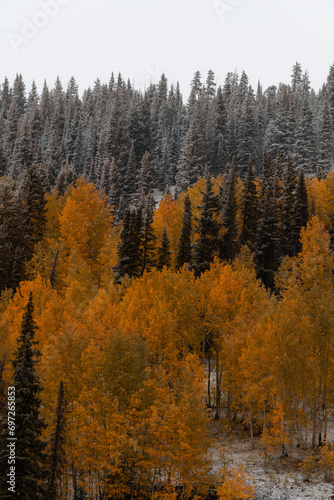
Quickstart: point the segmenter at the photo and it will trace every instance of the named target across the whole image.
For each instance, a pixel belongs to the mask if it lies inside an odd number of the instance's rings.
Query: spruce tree
[[[180,236],[178,244],[178,250],[176,263],[178,268],[182,268],[184,264],[190,264],[192,260],[191,238],[192,234],[192,216],[191,203],[190,198],[188,193],[185,194],[184,201],[183,218]]]
[[[236,195],[237,173],[237,159],[234,157],[232,164],[224,176],[222,191],[221,210],[221,219],[222,225],[225,230],[223,237],[221,238],[220,249],[220,258],[224,260],[231,260],[235,257],[237,249],[236,247],[237,239],[237,227],[236,220],[237,206]]]
[[[21,204],[24,212],[25,222],[24,232],[26,259],[29,261],[33,254],[35,244],[39,242],[43,237],[46,225],[46,202],[45,193],[43,185],[43,179],[41,170],[37,166],[33,164],[26,171],[18,193],[18,200]]]
[[[309,102],[309,98],[305,96],[302,103],[299,119],[297,123],[295,138],[295,144],[293,156],[294,161],[297,168],[302,168],[307,175],[312,174],[315,162],[315,140],[313,126],[313,114]]]
[[[136,191],[136,173],[137,169],[135,151],[134,142],[132,141],[128,162],[124,178],[122,185],[122,193],[124,200],[125,205],[128,206],[134,202],[135,195]]]
[[[241,245],[247,244],[252,252],[255,248],[259,206],[259,202],[255,180],[254,167],[252,157],[250,157],[249,164],[244,183],[244,187],[242,195],[242,228],[240,238]]]
[[[280,245],[282,256],[287,255],[292,256],[294,253],[292,223],[295,200],[296,180],[296,172],[290,155],[289,154],[283,178],[283,194],[281,216],[281,240]]]
[[[110,187],[108,196],[110,204],[113,208],[114,213],[116,212],[119,206],[121,195],[121,178],[118,166],[114,158],[112,158],[110,169]]]
[[[291,230],[293,255],[297,255],[301,251],[300,232],[301,228],[306,226],[307,222],[309,218],[308,209],[308,197],[306,185],[305,180],[304,172],[302,168],[300,168],[297,183],[295,195],[295,201],[293,209],[293,214],[291,224]]]
[[[321,168],[326,174],[332,170],[333,164],[333,155],[334,151],[333,142],[333,131],[328,99],[325,99],[322,108],[322,112],[320,126],[319,142],[318,163]]]
[[[141,161],[141,168],[138,173],[137,182],[137,198],[138,200],[142,199],[146,200],[150,197],[154,197],[153,196],[154,189],[156,185],[156,167],[154,162],[151,157],[150,153],[146,151]]]
[[[258,223],[256,247],[255,248],[255,259],[257,272],[257,276],[261,279],[266,287],[267,288],[274,289],[274,273],[278,270],[279,256],[279,245],[278,218],[277,209],[273,186],[268,185],[261,199],[260,214]]]
[[[188,186],[191,186],[197,182],[200,177],[204,175],[206,162],[207,161],[203,137],[198,116],[196,114],[193,118],[184,140],[182,147],[180,161],[176,178],[176,191],[178,196],[185,191]]]
[[[218,213],[219,205],[217,197],[213,192],[211,179],[207,168],[205,189],[202,193],[202,204],[200,207],[201,212],[197,222],[196,231],[198,235],[198,238],[193,248],[192,259],[193,262],[191,266],[197,277],[202,273],[209,269],[211,264],[218,252],[219,246],[219,234],[221,226],[218,217]]]
[[[114,283],[116,284],[120,283],[122,278],[127,275],[131,278],[140,276],[142,272],[142,239],[141,235],[142,223],[142,209],[134,210],[127,208],[124,213],[119,243],[117,247],[118,261],[114,269],[115,278]]]
[[[39,414],[41,403],[40,394],[42,387],[36,369],[36,365],[40,357],[40,353],[35,346],[34,335],[36,330],[36,326],[33,316],[33,305],[32,294],[30,293],[29,299],[24,311],[20,335],[17,341],[17,348],[14,354],[13,367],[14,367],[13,384],[15,388],[15,450],[16,454],[15,473],[15,495],[8,491],[7,477],[8,469],[8,451],[2,447],[0,458],[2,465],[1,469],[0,498],[5,499],[17,498],[21,500],[46,499],[46,489],[45,480],[47,471],[45,466],[46,456],[46,445],[41,438],[42,431],[46,426]]]
[[[156,237],[154,233],[152,225],[153,221],[153,212],[152,203],[149,199],[145,205],[143,213],[142,238],[142,266],[141,275],[145,270],[149,271],[152,267],[156,265],[155,253],[156,245]]]
[[[170,268],[171,260],[170,241],[165,227],[163,233],[162,237],[158,251],[157,268],[160,270],[165,266]]]

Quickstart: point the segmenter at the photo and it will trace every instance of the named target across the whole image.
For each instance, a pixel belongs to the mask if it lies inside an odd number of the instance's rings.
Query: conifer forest
[[[178,84],[170,85],[165,76],[144,90],[137,90],[118,73],[107,84],[98,80],[81,94],[73,77],[65,88],[58,77],[53,87],[28,87],[19,74],[12,83],[5,77],[0,92],[0,499],[41,500],[233,500],[262,498],[249,466],[229,459],[232,439],[243,439],[249,450],[256,450],[266,472],[293,470],[307,481],[317,476],[330,483],[334,480],[334,65],[329,68],[327,80],[317,93],[311,87],[307,72],[297,62],[292,68],[290,82],[253,89],[246,74],[229,73],[220,87],[213,72],[194,74],[186,103]],[[15,458],[11,470],[8,432],[15,432]],[[9,489],[12,475],[15,479],[15,491]]]

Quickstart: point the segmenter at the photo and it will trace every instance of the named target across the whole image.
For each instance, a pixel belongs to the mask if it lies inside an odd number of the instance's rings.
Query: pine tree
[[[281,217],[281,241],[280,245],[282,256],[287,255],[292,256],[294,252],[293,244],[292,223],[295,200],[296,180],[296,172],[291,158],[289,154],[287,161],[283,181],[283,195]]]
[[[138,174],[137,185],[137,198],[139,199],[144,198],[146,201],[149,197],[153,197],[154,189],[156,185],[156,167],[151,157],[150,153],[146,151],[141,161],[141,168]]]
[[[202,194],[202,202],[200,215],[197,221],[196,231],[198,235],[198,239],[194,245],[193,249],[192,258],[193,263],[191,267],[194,271],[197,278],[202,273],[209,269],[211,264],[218,252],[219,246],[219,234],[221,225],[218,219],[218,213],[219,205],[217,197],[213,192],[212,185],[212,181],[210,177],[208,169],[207,168],[205,190]]]
[[[257,238],[255,253],[255,260],[257,268],[257,275],[263,282],[266,288],[274,289],[274,274],[278,268],[279,258],[279,245],[278,218],[277,209],[273,186],[269,184],[266,188],[262,196],[260,210],[260,215],[258,223]]]
[[[25,233],[23,208],[15,197],[14,184],[12,180],[7,179],[2,182],[0,193],[0,290],[7,288],[15,290],[20,281],[24,279],[24,248],[25,242],[22,236]]]
[[[195,115],[186,134],[182,147],[180,162],[176,176],[177,196],[184,192],[188,186],[191,186],[197,182],[200,177],[204,175],[205,167],[207,161],[206,156],[203,137],[200,127],[199,119],[197,115]]]
[[[6,159],[4,155],[2,143],[0,140],[0,177],[5,176],[7,172],[7,164]]]
[[[242,228],[240,238],[241,245],[247,244],[252,251],[254,250],[256,241],[257,226],[259,207],[259,202],[255,180],[255,175],[252,157],[250,157],[249,164],[244,183],[244,187],[242,197]]]
[[[307,188],[306,188],[304,172],[302,168],[300,168],[297,183],[295,195],[295,201],[293,209],[293,214],[291,224],[291,229],[292,243],[293,255],[297,255],[301,251],[300,232],[301,228],[306,226],[307,222],[309,218],[308,209],[308,199]]]
[[[152,225],[153,219],[153,214],[152,203],[149,199],[145,205],[143,213],[142,238],[142,266],[141,275],[145,270],[149,271],[156,263],[155,255],[156,243],[156,237],[154,233]]]
[[[122,185],[122,193],[124,200],[125,205],[128,206],[134,202],[135,195],[136,191],[136,173],[137,169],[134,143],[133,140],[130,151],[129,158],[124,178]]]
[[[17,341],[17,348],[14,355],[13,365],[14,369],[13,384],[15,388],[15,435],[16,439],[15,444],[16,457],[15,470],[15,495],[8,491],[7,477],[8,469],[8,451],[2,449],[0,459],[2,463],[2,472],[0,485],[1,499],[17,498],[21,500],[46,499],[45,479],[47,470],[45,466],[46,454],[45,450],[46,445],[40,437],[46,425],[39,415],[41,403],[39,396],[42,388],[36,369],[36,365],[40,357],[40,353],[35,346],[34,335],[36,330],[36,326],[33,316],[33,303],[31,292],[22,320],[21,333]]]
[[[140,276],[142,272],[142,239],[141,235],[142,225],[142,209],[134,210],[127,208],[124,213],[119,243],[117,247],[118,260],[117,264],[114,268],[115,279],[114,283],[116,284],[120,283],[121,278],[127,275],[131,278]]]
[[[210,152],[210,161],[213,174],[217,175],[223,173],[228,159],[228,146],[227,139],[228,141],[227,112],[225,100],[221,87],[219,87],[213,104],[214,124],[214,128],[215,140]]]
[[[158,252],[157,267],[160,271],[165,266],[170,268],[171,260],[170,241],[165,227],[164,229],[160,245],[158,248]]]
[[[220,258],[224,260],[231,260],[235,257],[237,249],[236,247],[237,237],[236,212],[237,212],[236,192],[237,176],[237,159],[234,158],[231,166],[224,176],[222,192],[222,198],[221,203],[222,207],[221,212],[221,220],[223,228],[225,228],[225,233],[221,239],[220,250]]]
[[[63,382],[61,379],[59,386],[55,419],[55,428],[51,438],[50,449],[50,477],[48,491],[48,495],[50,499],[61,500],[61,478],[66,462],[66,452],[65,448],[66,440],[67,410],[67,402]]]
[[[247,170],[250,155],[251,157],[256,158],[257,149],[256,144],[257,133],[254,104],[254,99],[253,92],[249,89],[242,105],[241,114],[239,122],[238,139],[238,151],[240,175],[243,179]]]
[[[315,142],[313,126],[313,115],[309,104],[309,100],[307,96],[305,96],[302,103],[299,119],[297,123],[295,139],[295,145],[293,154],[293,158],[297,169],[302,168],[306,174],[311,174],[314,168],[315,158]]]
[[[192,260],[191,240],[192,232],[192,216],[191,203],[190,198],[187,192],[184,199],[184,205],[182,225],[180,236],[178,244],[177,262],[177,266],[179,269],[183,267],[184,264],[190,264]]]
[[[110,168],[110,185],[109,196],[108,196],[110,204],[114,208],[114,212],[116,212],[119,206],[121,195],[121,178],[117,163],[113,157]]]
[[[35,244],[39,242],[43,237],[46,225],[46,203],[45,192],[43,186],[43,179],[41,171],[34,163],[32,166],[25,171],[25,174],[19,190],[18,197],[19,202],[21,203],[24,211],[25,223],[25,230],[24,234],[26,258],[29,261],[32,256]]]
[[[322,112],[320,126],[319,142],[318,163],[322,169],[326,174],[332,170],[333,164],[333,155],[334,151],[333,144],[333,135],[332,122],[330,112],[328,99],[325,99],[322,108]]]

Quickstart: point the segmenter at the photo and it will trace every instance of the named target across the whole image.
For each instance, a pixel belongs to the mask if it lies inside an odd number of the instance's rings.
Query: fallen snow
[[[223,449],[223,459],[234,466],[242,463],[244,469],[252,478],[252,483],[255,485],[257,494],[256,500],[302,500],[306,499],[319,500],[334,500],[334,484],[325,481],[323,473],[316,474],[312,474],[309,482],[304,481],[305,477],[303,473],[296,470],[296,467],[287,467],[284,471],[277,460],[277,467],[270,462],[266,472],[264,466],[264,459],[260,452],[260,447],[259,443],[255,441],[255,446],[252,450],[250,439],[245,436],[241,438],[233,436],[228,439],[226,433],[215,432],[215,441],[218,441],[222,448],[220,449],[213,447],[211,451],[212,462],[214,470],[218,471],[222,464],[222,457],[221,452]],[[298,459],[297,451],[290,450],[289,456],[290,460],[294,458]],[[213,426],[218,425],[213,422]]]

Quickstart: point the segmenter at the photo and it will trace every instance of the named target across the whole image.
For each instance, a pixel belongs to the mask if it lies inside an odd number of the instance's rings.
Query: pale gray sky
[[[87,86],[92,86],[98,76],[102,82],[108,82],[111,72],[121,72],[124,78],[130,78],[137,88],[158,80],[163,71],[171,83],[180,80],[181,90],[186,97],[189,92],[189,85],[195,71],[200,69],[204,81],[209,68],[215,72],[218,84],[222,84],[228,71],[246,71],[252,85],[256,88],[258,78],[266,89],[270,85],[276,85],[281,81],[289,83],[292,66],[297,61],[301,63],[303,70],[308,69],[312,85],[317,91],[326,79],[330,65],[334,62],[334,0],[328,0],[13,0],[3,1],[0,10],[0,83],[6,75],[12,83],[16,73],[22,73],[28,91],[34,78],[40,91],[44,78],[52,87],[58,74],[65,88],[70,77],[74,76],[78,83],[80,94]]]

